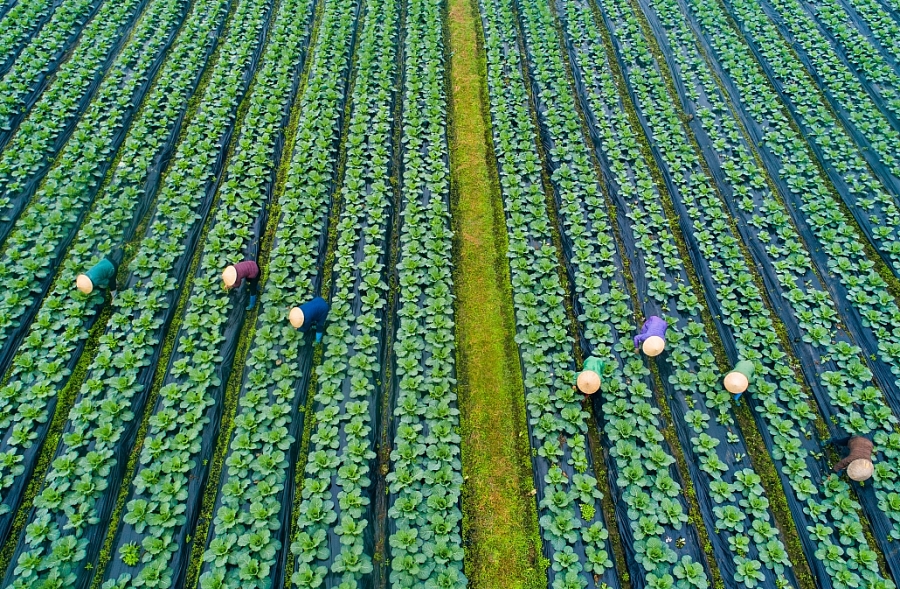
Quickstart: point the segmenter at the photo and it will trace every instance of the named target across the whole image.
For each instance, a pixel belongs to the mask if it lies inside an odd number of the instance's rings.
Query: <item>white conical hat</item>
[[[229,265],[222,273],[222,277],[226,287],[233,287],[237,280],[237,273],[235,268],[233,265]]]
[[[303,326],[304,320],[304,314],[300,307],[294,307],[290,310],[289,317],[290,322],[294,328],[299,328]]]
[[[740,372],[732,371],[727,374],[724,379],[724,385],[727,390],[732,393],[735,394],[743,393],[748,388],[749,384],[748,378]]]
[[[662,353],[665,347],[665,341],[662,337],[653,335],[649,337],[643,342],[642,347],[643,352],[648,356],[653,357],[657,356]]]
[[[869,460],[863,458],[854,460],[848,465],[847,472],[850,479],[859,482],[867,480],[873,475],[874,469],[873,463]]]
[[[586,394],[593,394],[599,390],[601,382],[600,377],[597,373],[591,370],[584,370],[577,376],[577,386],[580,391]]]
[[[79,291],[85,294],[91,294],[94,286],[90,278],[85,274],[79,274],[76,279],[76,286]]]

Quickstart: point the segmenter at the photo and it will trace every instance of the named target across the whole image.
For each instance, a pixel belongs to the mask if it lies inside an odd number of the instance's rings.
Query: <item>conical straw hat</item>
[[[83,274],[79,274],[76,279],[76,286],[79,291],[85,294],[91,294],[93,290],[93,284],[91,280],[87,275]]]
[[[662,353],[665,347],[665,340],[659,336],[651,336],[643,342],[642,347],[643,352],[648,356],[653,357],[657,356]]]
[[[593,394],[599,390],[601,382],[600,377],[597,373],[591,370],[584,370],[577,376],[577,386],[580,391],[586,394]]]
[[[303,326],[304,320],[304,314],[302,310],[298,307],[293,307],[290,312],[289,317],[290,322],[294,328],[299,328]]]
[[[229,265],[222,273],[222,277],[226,287],[231,288],[236,283],[237,279],[237,273],[235,268],[233,265]]]
[[[867,459],[856,459],[849,464],[847,470],[848,477],[858,482],[864,481],[870,478],[874,471],[873,463]]]
[[[724,387],[730,392],[734,394],[743,393],[749,387],[749,382],[746,376],[740,372],[732,371],[727,374],[724,379]]]

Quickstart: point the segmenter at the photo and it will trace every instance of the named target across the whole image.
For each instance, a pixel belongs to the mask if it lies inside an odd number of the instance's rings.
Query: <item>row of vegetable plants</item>
[[[126,504],[111,555],[116,558],[104,572],[104,588],[183,585],[189,554],[186,539],[195,526],[222,415],[223,393],[230,374],[245,307],[239,296],[222,293],[220,272],[226,264],[256,257],[266,224],[266,211],[280,158],[283,128],[287,125],[302,71],[313,23],[314,3],[309,0],[282,0],[247,104],[247,110],[217,198],[219,202],[191,288],[175,349],[149,420],[147,434],[142,442],[139,463],[131,481]],[[247,3],[237,11],[258,11],[260,6]]]
[[[13,128],[10,124],[11,117],[21,112],[23,97],[34,93],[56,68],[87,26],[98,26],[92,18],[104,4],[104,0],[62,0],[50,19],[28,42],[14,57],[14,61],[0,78],[0,136],[4,144]]]
[[[420,585],[450,589],[465,587],[460,506],[462,480],[460,455],[459,416],[455,382],[452,264],[452,235],[450,227],[449,155],[447,139],[447,99],[445,92],[444,36],[442,27],[434,25],[442,20],[443,2],[439,0],[410,0],[407,4],[404,39],[405,47],[401,192],[400,252],[397,267],[399,296],[393,352],[393,386],[395,401],[389,489],[389,534],[390,586],[399,589]]]
[[[701,163],[672,103],[676,97],[670,95],[636,17],[625,4],[603,3],[623,67],[644,125],[673,188],[674,203],[685,227],[685,236],[692,249],[700,254],[695,261],[706,286],[713,314],[721,317],[720,329],[731,356],[753,361],[757,370],[750,391],[755,416],[782,478],[796,523],[809,531],[807,553],[815,551],[811,564],[819,573],[820,582],[829,579],[834,587],[863,582],[884,586],[893,585],[879,573],[875,552],[868,546],[858,512],[859,506],[850,495],[849,487],[834,475],[826,476],[820,460],[821,448],[816,439],[816,416],[809,396],[794,371],[777,332],[773,315],[767,305],[727,214]],[[843,547],[853,550],[853,566],[848,566]],[[829,511],[835,527],[827,526]]]
[[[817,289],[806,273],[813,264],[811,250],[804,251],[798,231],[790,222],[789,210],[764,193],[765,199],[755,205],[749,198],[736,199],[740,210],[734,210],[757,227],[763,239],[776,240],[764,248],[783,287],[783,297],[812,356],[806,363],[811,381],[820,380],[821,386],[814,389],[825,412],[834,414],[841,431],[872,434],[880,442],[878,472],[872,487],[877,507],[869,505],[868,510],[884,543],[899,536],[897,508],[900,504],[895,487],[898,466],[894,442],[898,394],[897,371],[890,352],[898,347],[890,327],[900,315],[900,310],[864,253],[847,245],[859,240],[838,216],[829,216],[821,212],[826,206],[835,205],[813,163],[798,161],[797,150],[792,150],[791,157],[801,174],[791,178],[782,194],[795,200],[794,208],[811,215],[811,223],[804,233],[815,239],[808,246],[824,254],[827,267],[822,269],[833,290],[837,286],[840,299],[848,301],[853,311],[845,320],[851,331],[851,338],[842,335],[836,324],[841,314],[838,306],[820,283]],[[765,134],[768,146],[799,140],[772,101],[765,127],[756,131]],[[748,162],[743,168],[747,172],[728,172],[734,185],[749,182],[761,183],[760,176],[744,154],[737,154]],[[745,84],[740,88],[745,100],[764,102],[771,90]],[[680,23],[674,3],[667,9],[668,23]],[[875,341],[878,347],[866,346],[865,352],[852,343],[854,339],[865,343]],[[685,48],[691,32],[682,23]],[[875,382],[882,390],[873,385],[873,374],[868,365],[875,367]],[[830,368],[819,376],[820,369],[810,363]],[[736,71],[736,59],[726,70]],[[736,126],[732,120],[726,124],[737,133]],[[879,510],[889,521],[880,521]],[[861,498],[868,500],[865,488]],[[780,113],[782,124],[775,124]]]
[[[740,430],[736,426],[729,393],[722,391],[711,339],[700,312],[703,295],[692,288],[687,268],[674,237],[667,220],[660,193],[652,175],[653,164],[641,149],[642,140],[628,119],[624,98],[619,96],[604,49],[604,42],[588,3],[569,0],[557,3],[574,74],[585,86],[578,94],[594,135],[598,156],[604,165],[613,201],[629,222],[622,224],[624,238],[637,291],[644,293],[642,312],[664,316],[669,326],[666,339],[669,352],[657,362],[682,446],[692,459],[691,472],[707,528],[716,532],[712,545],[721,572],[738,586],[754,587],[761,582],[778,586],[797,586],[793,567],[769,506],[769,502],[750,461],[748,449]],[[614,450],[633,460],[650,458],[629,442],[618,441]],[[671,499],[663,499],[657,506],[658,515],[645,516],[648,521],[641,527],[654,525],[653,520],[670,520]],[[627,416],[628,405],[622,400],[613,407]]]
[[[892,377],[887,371],[888,382],[873,382],[873,374],[866,365],[866,355],[854,342],[856,334],[845,330],[840,324],[840,309],[821,280],[813,271],[815,265],[786,209],[770,190],[734,119],[722,116],[728,109],[709,71],[701,67],[696,52],[674,51],[681,72],[694,72],[694,103],[703,105],[697,109],[697,133],[717,147],[718,159],[707,162],[721,178],[720,185],[734,196],[728,201],[733,215],[739,219],[745,241],[749,243],[763,272],[768,274],[771,286],[769,290],[785,301],[781,316],[804,343],[797,350],[811,383],[821,379],[820,385],[813,388],[823,413],[838,425],[839,430],[861,433],[891,432],[897,422],[884,396],[874,384],[890,390]],[[690,31],[686,27],[667,31],[668,38],[680,40],[682,47],[693,47]],[[880,451],[882,479],[896,471],[896,464]],[[871,517],[878,518],[878,508],[870,496],[863,495],[864,505]],[[891,508],[884,510],[891,519],[897,519]],[[875,489],[884,488],[884,482],[875,481]],[[882,524],[890,528],[890,521]]]
[[[727,107],[708,71],[699,67],[699,56],[693,54],[694,64],[685,63],[684,52],[673,52],[681,58],[680,71],[698,71],[706,76],[697,75],[697,97],[706,103],[706,108],[697,109],[698,123],[707,139],[717,147],[718,157],[724,164],[720,169],[718,161],[710,161],[709,166],[726,178],[725,188],[736,196],[729,201],[733,216],[741,220],[745,241],[752,245],[758,262],[771,279],[770,293],[776,293],[786,303],[781,315],[788,325],[804,342],[797,351],[803,359],[808,378],[812,382],[821,381],[813,390],[823,413],[838,425],[839,431],[890,435],[896,426],[897,420],[879,387],[890,393],[898,390],[889,371],[883,370],[886,381],[878,382],[867,365],[866,353],[853,342],[858,333],[850,333],[840,326],[839,307],[813,269],[815,265],[785,207],[766,186],[764,176],[742,138],[736,120],[716,114],[727,112]],[[887,448],[878,451],[880,475],[873,485],[877,494],[893,492],[898,465]],[[877,502],[869,492],[861,497],[871,518],[878,520],[880,509],[891,520],[880,523],[882,542],[896,524],[898,513],[888,502]],[[693,40],[687,28],[668,32],[668,38],[677,38],[688,48]],[[896,307],[892,301],[884,307]]]
[[[619,504],[629,507],[619,520],[630,525],[621,535],[630,543],[643,570],[638,569],[630,576],[647,584],[674,582],[673,572],[690,578],[688,586],[708,584],[699,535],[694,524],[687,525],[689,506],[675,466],[676,460],[661,433],[664,426],[653,391],[650,372],[639,357],[629,356],[628,334],[636,329],[624,269],[617,254],[616,237],[589,149],[581,133],[581,123],[560,45],[554,17],[548,3],[519,3],[519,7],[535,101],[552,182],[557,187],[560,229],[575,293],[575,307],[588,350],[603,359],[617,362],[606,374],[594,407],[605,417],[603,427],[612,458],[610,471],[616,479]],[[665,506],[665,515],[657,519],[655,501]],[[724,545],[724,537],[714,535],[710,541]],[[634,462],[639,455],[646,455],[647,461]],[[598,290],[609,298],[598,297]]]
[[[49,166],[101,85],[108,87],[132,82],[125,75],[134,67],[137,88],[142,90],[142,69],[158,61],[184,13],[184,7],[189,4],[183,1],[151,2],[147,0],[130,0],[105,5],[83,32],[80,42],[73,50],[70,58],[54,73],[53,78],[0,154],[0,241],[5,240],[23,209],[28,203]],[[134,36],[123,37],[144,8],[151,8],[134,31]],[[124,88],[122,93],[114,98],[116,105],[127,106],[134,98]],[[113,151],[105,146],[96,153],[83,154],[97,160]],[[46,181],[47,187],[57,193],[65,190],[65,184]],[[113,117],[106,123],[112,130],[122,123]],[[113,68],[110,77],[105,76],[112,62],[130,69]],[[150,26],[158,20],[162,27],[157,31]],[[122,43],[126,44],[121,54],[116,56]]]
[[[228,449],[216,501],[212,531],[198,530],[206,544],[199,584],[201,588],[281,585],[283,567],[294,466],[299,449],[298,438],[305,420],[298,410],[309,382],[312,357],[312,341],[286,322],[286,309],[315,295],[321,284],[329,213],[338,164],[338,149],[359,9],[358,3],[326,1],[306,85],[301,100],[296,142],[288,170],[284,192],[279,198],[281,209],[260,302],[262,308],[248,356],[233,430],[227,440]]]
[[[107,68],[147,3],[146,0],[132,0],[121,3],[104,3],[67,47],[60,47],[60,60],[45,65],[52,69],[41,70],[42,64],[36,60],[29,60],[31,45],[26,48],[0,82],[0,144],[5,149],[0,160],[0,176],[4,183],[16,188],[25,181],[31,161],[16,165],[18,160],[11,158],[9,144],[17,139],[20,151],[32,133],[38,132],[34,138],[40,146],[46,135],[55,138],[55,132],[41,133],[39,123],[52,120],[51,115],[70,115],[83,110],[86,97],[93,93]],[[53,92],[57,100],[48,104],[47,92]],[[70,90],[64,82],[75,85]],[[38,107],[40,112],[30,115]],[[27,117],[30,122],[22,126]],[[41,57],[47,54],[38,50]],[[40,159],[36,154],[30,159]],[[3,200],[4,209],[9,205]]]
[[[397,170],[393,160],[396,139],[394,110],[399,91],[402,56],[400,48],[401,4],[393,0],[367,1],[365,20],[357,53],[341,190],[341,212],[336,229],[331,307],[324,345],[324,360],[318,368],[308,455],[299,461],[304,468],[294,541],[291,546],[295,565],[292,580],[297,587],[338,587],[345,589],[369,586],[372,580],[374,548],[374,478],[383,475],[373,468],[375,442],[390,347],[386,337],[389,318],[388,258],[391,244],[394,191]],[[454,485],[461,483],[460,475],[444,469],[433,474],[436,480],[452,479]],[[408,483],[402,471],[394,471],[385,478],[392,485]],[[415,574],[418,563],[413,559],[407,572]],[[410,425],[408,435],[417,433]]]
[[[877,169],[893,164],[887,159],[884,164],[865,157],[870,151],[860,149],[833,111],[809,74],[773,24],[758,7],[739,0],[728,4],[729,9],[746,30],[745,40],[750,44],[765,73],[761,80],[768,78],[779,90],[779,95],[788,108],[823,165],[830,179],[867,237],[884,261],[896,275],[900,275],[900,244],[897,228],[900,223],[900,211],[896,197],[897,185],[884,174],[877,175]],[[880,115],[875,110],[853,115],[874,132],[873,121]],[[881,140],[873,135],[869,143],[874,149]],[[850,109],[846,101],[833,106]],[[785,174],[794,173],[789,168]],[[887,186],[881,181],[890,181]]]
[[[891,17],[891,11],[887,9],[877,0],[844,0],[842,5],[853,22],[869,39],[874,41],[876,46],[884,57],[896,65],[900,60],[900,14],[895,19]]]
[[[8,569],[4,586],[84,587],[89,580],[92,563],[96,560],[137,429],[135,415],[142,415],[166,333],[214,195],[222,173],[226,151],[237,116],[237,110],[252,77],[270,25],[271,5],[261,0],[233,21],[197,110],[175,152],[144,234],[117,298],[112,303],[113,310],[63,430],[63,434],[15,552],[15,561]]]
[[[204,0],[197,3],[182,24],[181,31],[168,59],[143,103],[142,112],[130,130],[120,155],[122,163],[114,169],[61,265],[53,285],[13,357],[6,381],[0,391],[0,405],[4,418],[0,423],[0,453],[2,465],[0,484],[0,515],[15,512],[26,480],[32,470],[52,416],[58,412],[56,404],[66,389],[67,382],[102,308],[104,294],[100,291],[86,297],[72,292],[76,275],[97,262],[119,244],[130,241],[157,190],[164,161],[168,160],[181,126],[182,117],[216,43],[230,6],[230,0]],[[6,539],[12,517],[0,518],[0,538]],[[9,339],[2,348],[11,354],[15,348]],[[69,411],[64,401],[60,411]]]
[[[13,220],[30,199],[31,205],[15,222],[0,223],[0,236],[8,238],[0,258],[3,264],[2,279],[16,285],[16,296],[6,298],[0,305],[0,344],[13,343],[7,348],[10,352],[15,348],[16,336],[26,332],[29,316],[33,314],[57,268],[56,264],[83,218],[126,136],[133,113],[147,91],[169,47],[179,30],[190,3],[183,0],[153,0],[136,26],[134,35],[117,59],[84,115],[78,122],[62,153],[53,164],[43,182],[36,179],[20,190],[5,187],[9,206],[5,209]],[[0,359],[0,367],[5,367],[10,353]],[[40,123],[45,130],[51,130],[54,123]],[[32,138],[34,148],[39,145],[39,140]]]
[[[516,326],[516,339],[523,370],[531,447],[535,449],[532,460],[540,529],[544,545],[544,555],[549,561],[549,585],[555,588],[620,586],[610,554],[609,535],[603,516],[599,483],[593,476],[592,459],[588,444],[588,413],[582,406],[583,396],[572,386],[575,379],[570,323],[566,311],[566,295],[560,275],[554,228],[549,216],[542,178],[542,164],[535,140],[538,136],[522,71],[523,64],[510,3],[484,2],[480,4],[486,56],[493,146],[496,155],[509,242],[508,249]]]
[[[840,117],[850,130],[854,128],[863,139],[862,145],[872,148],[878,160],[896,177],[900,179],[900,150],[897,146],[900,136],[898,132],[900,108],[900,73],[894,71],[865,37],[855,28],[847,25],[847,13],[832,0],[823,2],[815,8],[815,16],[806,12],[799,0],[776,0],[760,4],[759,10],[746,13],[758,17],[768,14],[775,19],[772,24],[795,40],[797,55],[835,106]],[[886,187],[891,187],[891,179],[885,179]]]
[[[836,0],[828,0],[812,7],[806,2],[779,2],[772,5],[785,15],[779,20],[787,30],[796,31],[798,25],[811,27],[818,22],[818,28],[811,28],[809,34],[803,36],[802,44],[809,64],[828,82],[826,90],[839,83],[838,96],[856,98],[860,89],[854,82],[861,84],[869,94],[867,103],[859,104],[851,102],[847,108],[857,116],[852,121],[868,133],[877,130],[885,134],[877,145],[883,161],[893,170],[900,170],[900,163],[896,158],[897,149],[892,144],[897,141],[900,109],[900,74],[892,68],[893,64],[882,56],[876,41],[855,26],[846,9]],[[886,118],[863,121],[862,114],[865,109],[879,107]],[[890,22],[888,29],[899,30],[896,23]],[[856,80],[848,78],[846,73],[856,73]],[[879,28],[881,38],[888,32]],[[848,86],[843,85],[844,78],[850,82]]]
[[[23,0],[15,1],[11,6],[5,5],[1,15],[0,26],[0,75],[8,69],[15,57],[30,37],[34,35],[53,13],[60,2],[53,0]]]

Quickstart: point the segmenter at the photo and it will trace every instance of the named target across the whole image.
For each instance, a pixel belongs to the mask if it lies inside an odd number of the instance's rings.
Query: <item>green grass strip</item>
[[[470,0],[449,0],[447,18],[450,59],[451,121],[450,126],[452,211],[454,227],[457,359],[461,421],[463,477],[463,532],[466,545],[465,570],[471,589],[546,588],[533,486],[524,404],[524,387],[516,348],[511,289],[506,253],[506,232],[493,153],[487,140],[486,66],[477,11]]]

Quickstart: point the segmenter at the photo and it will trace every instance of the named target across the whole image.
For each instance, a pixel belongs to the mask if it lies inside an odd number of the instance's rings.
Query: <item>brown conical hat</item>
[[[749,381],[745,374],[733,371],[726,375],[723,382],[726,389],[733,394],[737,394],[745,392],[749,385]]]
[[[873,463],[869,460],[863,458],[854,460],[848,465],[847,472],[850,479],[859,482],[867,480],[873,475],[874,469]]]
[[[293,327],[298,328],[302,327],[305,318],[302,310],[298,307],[293,307],[290,311],[289,316],[289,320]]]
[[[222,277],[226,287],[231,288],[236,283],[237,279],[237,273],[235,268],[233,265],[229,265],[222,273]]]
[[[657,356],[662,353],[665,347],[665,341],[662,337],[653,335],[649,337],[643,342],[642,347],[643,352],[648,356],[653,357]]]
[[[588,395],[596,393],[600,388],[601,383],[600,376],[595,372],[591,370],[584,370],[578,375],[576,383],[579,390]]]
[[[94,286],[90,278],[85,274],[79,274],[76,279],[76,286],[79,291],[85,294],[92,294]]]

